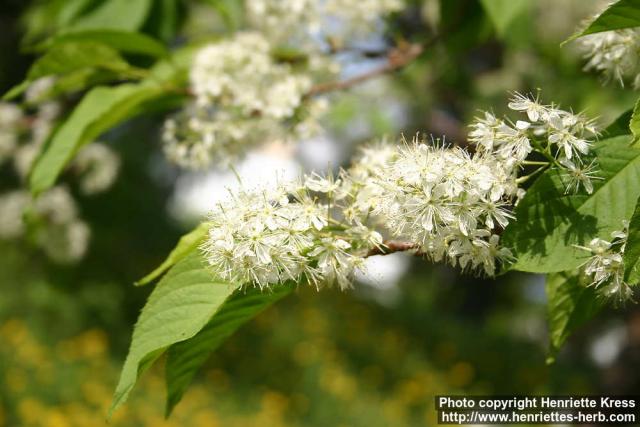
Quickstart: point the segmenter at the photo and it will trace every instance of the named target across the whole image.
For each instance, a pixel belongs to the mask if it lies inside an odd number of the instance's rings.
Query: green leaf
[[[127,31],[135,31],[141,28],[145,21],[150,11],[152,4],[152,0],[107,0],[97,8],[75,20],[69,29],[74,31],[84,29],[113,29]]]
[[[76,19],[84,13],[93,6],[96,2],[96,0],[67,0],[61,8],[57,14],[57,27],[60,28],[65,27],[69,25]]]
[[[14,98],[24,92],[32,82],[42,77],[54,75],[61,78],[80,75],[84,76],[102,71],[110,71],[114,76],[123,75],[137,75],[139,70],[129,65],[115,49],[104,44],[90,41],[72,41],[54,45],[32,65],[25,80],[5,94],[3,98],[8,99]]]
[[[109,412],[109,416],[121,405],[125,402],[140,375],[170,346],[193,337],[201,330],[230,295],[237,289],[238,285],[216,280],[207,269],[199,251],[193,251],[190,255],[184,258],[173,267],[158,284],[151,294],[139,317],[134,329],[131,345],[120,376]]]
[[[584,286],[580,282],[580,276],[574,272],[561,272],[547,275],[546,283],[547,303],[547,316],[550,340],[549,353],[546,363],[553,363],[558,352],[567,339],[574,331],[596,315],[603,308],[603,303],[597,296],[593,288]]]
[[[64,168],[82,146],[91,142],[105,131],[126,119],[140,112],[138,107],[145,102],[163,95],[164,88],[156,83],[148,82],[136,84],[125,84],[115,87],[97,87],[88,92],[74,110],[70,116],[55,132],[41,154],[36,160],[30,175],[29,180],[31,191],[36,195],[50,188]]]
[[[164,45],[155,39],[142,33],[112,29],[102,30],[94,30],[90,29],[64,33],[53,37],[38,46],[38,49],[50,49],[58,45],[74,42],[95,42],[112,48],[118,51],[128,53],[148,55],[156,57],[166,56],[168,52]]]
[[[261,291],[257,288],[239,289],[222,305],[209,322],[197,335],[190,339],[171,346],[167,353],[166,371],[167,393],[166,416],[168,417],[175,406],[181,399],[197,371],[206,361],[212,352],[217,348],[239,328],[263,310],[291,293],[295,286],[294,284],[274,286],[270,291]]]
[[[586,28],[582,29],[571,36],[565,43],[579,37],[590,34],[613,30],[637,27],[640,26],[640,0],[619,0],[611,5],[593,20]]]
[[[629,222],[628,235],[623,258],[625,267],[624,280],[628,283],[634,285],[640,282],[640,197],[636,204],[634,212]]]
[[[154,5],[143,29],[147,33],[151,34],[160,39],[166,41],[170,41],[175,38],[184,20],[185,14],[185,4],[180,0],[155,0]]]
[[[611,138],[616,136],[627,135],[631,133],[629,126],[633,113],[633,109],[631,109],[626,111],[619,116],[602,132],[602,136],[606,138]]]
[[[633,113],[630,120],[629,124],[629,128],[634,138],[632,143],[637,146],[640,139],[640,98],[634,106]]]
[[[481,0],[481,3],[487,14],[491,20],[499,36],[504,38],[508,33],[508,31],[516,18],[523,15],[528,11],[531,4],[530,0]]]
[[[146,285],[160,276],[171,267],[199,246],[206,236],[210,225],[206,222],[201,224],[193,230],[180,238],[176,247],[172,250],[164,261],[155,269],[137,282],[136,281],[136,286]]]
[[[216,10],[223,20],[226,26],[228,31],[232,32],[237,30],[242,24],[244,15],[243,2],[232,0],[204,0],[208,3]]]
[[[29,86],[31,82],[27,80],[26,80],[14,86],[2,96],[2,100],[7,101],[15,98],[24,92]]]
[[[103,44],[89,41],[73,41],[75,42],[63,43],[54,46],[33,64],[27,75],[27,80],[33,81],[41,77],[52,75],[62,75],[79,69],[92,68],[102,68],[115,71],[124,72],[128,70],[130,66],[120,55],[116,50]]]
[[[515,211],[516,221],[509,225],[503,235],[504,245],[515,250],[517,260],[511,268],[520,271],[548,273],[575,269],[587,259],[588,252],[578,249],[573,245],[583,245],[594,237],[609,238],[611,232],[620,229],[622,220],[630,218],[640,194],[640,150],[629,146],[629,136],[622,136],[600,141],[594,146],[602,180],[594,180],[594,193],[588,196],[584,191],[577,195],[565,194],[561,173],[555,169],[545,172],[531,187]]]
[[[34,103],[39,103],[43,100],[55,98],[63,94],[68,94],[78,92],[91,87],[108,83],[119,78],[118,74],[107,70],[103,70],[86,68],[77,70],[62,76],[57,77],[50,88],[46,92],[42,94],[42,98],[33,100]]]
[[[441,34],[447,34],[447,37],[443,38],[443,42],[448,51],[456,55],[467,51],[473,47],[479,45],[490,36],[493,32],[492,26],[483,11],[481,4],[477,1],[459,0],[439,0],[440,17],[438,25],[438,32]],[[464,27],[464,31],[457,30]]]

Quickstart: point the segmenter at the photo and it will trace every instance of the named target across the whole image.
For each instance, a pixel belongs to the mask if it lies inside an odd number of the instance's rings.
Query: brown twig
[[[385,241],[381,246],[373,248],[367,253],[366,257],[378,255],[386,255],[397,252],[401,252],[410,251],[417,248],[418,244],[411,242],[397,241],[391,240],[389,241]]]
[[[387,62],[380,67],[365,73],[345,80],[320,83],[312,87],[304,97],[309,97],[333,91],[344,90],[361,83],[388,73],[396,71],[404,67],[414,61],[424,50],[424,45],[405,43],[395,48],[391,49],[387,55]]]
[[[429,47],[437,41],[438,37],[434,36],[431,40],[424,44],[409,43],[405,42],[401,43],[396,47],[390,49],[386,55],[386,61],[382,66],[360,75],[340,81],[333,81],[315,84],[304,96],[305,99],[317,95],[335,91],[348,89],[356,85],[385,74],[391,73],[405,67],[411,63]],[[175,91],[188,96],[195,96],[190,88],[176,88]],[[376,57],[379,53],[375,52]]]

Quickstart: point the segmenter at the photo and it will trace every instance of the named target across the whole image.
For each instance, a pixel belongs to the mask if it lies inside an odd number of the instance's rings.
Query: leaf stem
[[[545,163],[545,165],[537,169],[533,172],[530,174],[516,179],[516,183],[519,184],[523,183],[527,181],[531,178],[545,170],[550,166],[550,163]]]
[[[526,161],[526,160],[521,163],[524,165],[537,165],[544,166],[549,165],[549,162],[541,161]]]
[[[535,147],[537,152],[538,152],[548,159],[552,164],[558,165],[558,163],[556,159],[547,150],[549,147],[546,149],[540,145],[540,143],[534,139],[531,139],[531,144]]]

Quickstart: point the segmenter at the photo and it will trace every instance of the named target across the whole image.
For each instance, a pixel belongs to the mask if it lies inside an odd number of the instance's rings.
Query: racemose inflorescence
[[[549,167],[560,171],[567,193],[593,193],[593,180],[597,178],[597,164],[591,154],[591,145],[598,132],[591,119],[516,93],[509,103],[509,108],[524,115],[521,120],[500,119],[486,112],[472,124],[469,136],[470,148],[464,148],[418,137],[395,145],[386,141],[364,147],[352,165],[335,176],[312,174],[292,182],[282,182],[274,189],[241,190],[219,205],[208,217],[209,235],[202,248],[210,267],[226,279],[265,288],[291,281],[305,281],[317,287],[336,285],[343,289],[350,287],[354,271],[362,267],[366,257],[398,251],[408,251],[435,262],[443,262],[467,272],[493,276],[499,267],[513,260],[512,250],[501,245],[500,234],[514,218],[511,210],[525,193],[523,183]],[[600,289],[603,295],[625,300],[629,296],[610,263],[593,259],[584,268],[585,275],[593,276],[592,285]]]

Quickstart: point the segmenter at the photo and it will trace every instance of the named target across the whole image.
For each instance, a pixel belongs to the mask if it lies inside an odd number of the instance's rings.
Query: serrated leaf
[[[633,112],[633,109],[631,109],[626,111],[619,116],[610,124],[605,129],[602,133],[602,136],[606,138],[610,138],[623,135],[629,135],[631,132],[629,126]]]
[[[135,31],[141,28],[145,21],[150,11],[152,4],[152,0],[106,0],[98,7],[87,14],[75,19],[69,30],[94,29],[114,29],[128,31]]]
[[[200,251],[193,251],[190,255],[184,258],[173,267],[157,285],[144,307],[134,328],[131,345],[120,376],[109,412],[109,416],[121,405],[125,402],[140,375],[170,346],[193,337],[203,328],[228,297],[237,289],[239,285],[216,280],[206,267]]]
[[[270,291],[262,291],[256,288],[239,289],[223,304],[204,328],[191,339],[178,343],[170,347],[167,353],[166,372],[167,392],[166,415],[168,417],[185,392],[199,368],[204,364],[213,351],[217,348],[239,328],[262,311],[291,293],[295,287],[294,284],[274,286]]]
[[[625,267],[624,280],[628,283],[634,285],[640,282],[640,199],[638,199],[634,212],[629,222],[628,235],[623,258]]]
[[[481,0],[481,3],[487,14],[491,20],[499,36],[503,37],[508,34],[508,30],[515,19],[527,12],[531,4],[528,0]]]
[[[613,30],[636,27],[640,26],[640,0],[619,0],[611,5],[601,13],[583,29],[578,31],[565,41],[565,43],[574,39],[580,37],[590,34]]]
[[[120,52],[149,55],[156,57],[166,56],[168,52],[164,45],[155,39],[143,33],[111,29],[101,30],[90,29],[64,33],[55,36],[38,46],[38,49],[50,49],[58,45],[73,42],[95,42],[112,48]]]
[[[640,139],[640,98],[635,104],[631,118],[629,122],[629,129],[633,136],[633,144],[637,146]]]
[[[171,267],[199,246],[206,236],[209,228],[208,223],[202,223],[192,231],[181,237],[176,246],[169,254],[165,260],[155,269],[137,282],[136,281],[136,286],[142,286],[154,280],[160,276]]]
[[[587,259],[589,253],[574,246],[583,245],[594,237],[609,238],[612,231],[620,229],[623,220],[631,216],[640,193],[640,150],[629,146],[629,136],[622,136],[600,141],[594,146],[602,180],[595,180],[593,194],[589,195],[583,191],[579,194],[565,194],[561,173],[554,169],[546,172],[534,183],[516,209],[516,220],[509,225],[503,235],[504,245],[515,250],[517,260],[511,268],[516,270],[541,273],[556,272],[575,269]]]
[[[137,84],[125,84],[115,87],[96,87],[87,93],[68,118],[55,132],[41,154],[36,160],[29,178],[29,182],[32,193],[36,195],[50,188],[55,182],[60,173],[81,147],[91,142],[105,131],[126,119],[138,113],[137,108],[145,102],[162,95],[165,90],[157,83],[146,82]]]
[[[598,298],[594,289],[581,285],[579,275],[575,272],[561,272],[547,275],[546,282],[547,306],[547,315],[550,343],[547,363],[552,363],[561,347],[572,333],[596,315],[603,307],[602,301]]]

